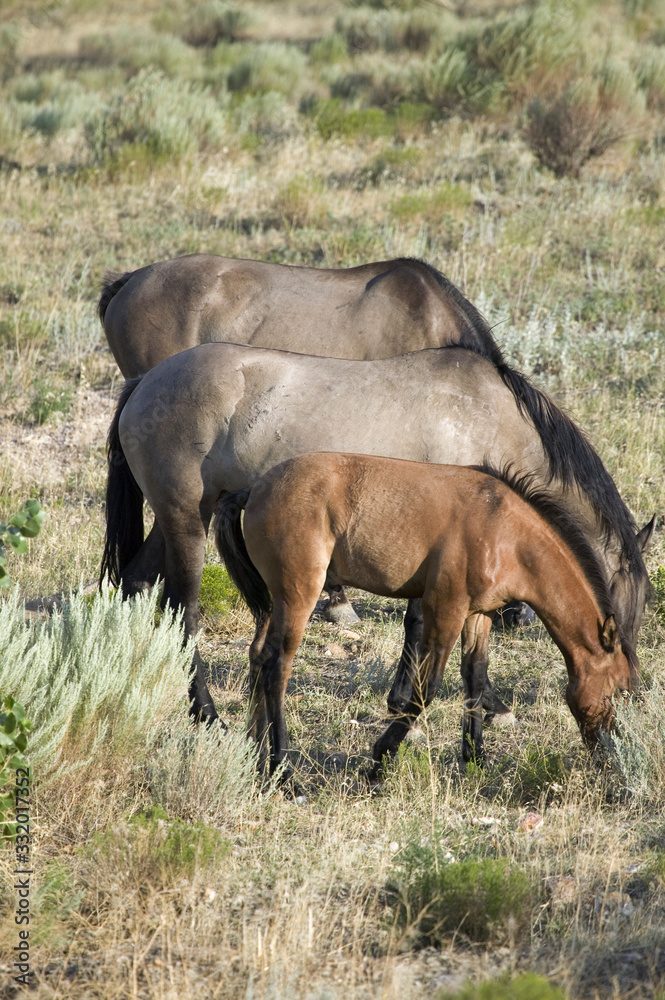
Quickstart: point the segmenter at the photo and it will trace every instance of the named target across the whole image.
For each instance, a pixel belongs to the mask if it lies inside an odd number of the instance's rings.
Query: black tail
[[[123,273],[108,271],[105,275],[99,302],[98,307],[98,313],[100,320],[103,326],[107,308],[111,300],[130,279],[135,272],[127,272]]]
[[[144,539],[143,516],[143,494],[128,465],[119,439],[119,420],[127,401],[141,380],[142,376],[125,381],[109,431],[107,443],[108,475],[106,498],[106,534],[99,581],[100,586],[107,576],[113,585],[120,586],[122,571],[140,548]]]
[[[229,575],[247,604],[256,622],[263,621],[272,609],[272,601],[268,588],[248,555],[241,527],[241,513],[245,508],[249,499],[250,487],[236,492],[226,494],[219,503],[215,514],[214,525],[215,540],[219,553],[227,568]]]

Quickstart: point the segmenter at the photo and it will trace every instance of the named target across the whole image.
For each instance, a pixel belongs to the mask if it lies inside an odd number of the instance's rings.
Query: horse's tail
[[[113,585],[120,586],[122,571],[140,548],[144,539],[143,516],[143,494],[130,469],[125,457],[119,437],[119,421],[123,410],[129,398],[141,380],[140,376],[126,381],[119,398],[115,413],[109,430],[107,442],[108,475],[106,497],[106,534],[99,581],[100,586],[107,576]]]
[[[130,271],[123,273],[119,272],[107,271],[105,274],[98,306],[98,313],[100,321],[104,326],[105,315],[108,307],[112,299],[131,278],[135,272]]]
[[[251,488],[246,488],[223,496],[218,505],[214,521],[214,531],[217,548],[230,576],[257,622],[264,621],[272,609],[272,601],[268,588],[252,562],[247,551],[241,525],[241,514],[247,504]]]

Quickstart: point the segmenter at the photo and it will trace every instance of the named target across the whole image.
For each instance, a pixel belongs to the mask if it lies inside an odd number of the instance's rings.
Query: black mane
[[[479,311],[448,278],[427,262],[418,258],[401,258],[399,262],[412,267],[415,265],[428,273],[442,289],[446,299],[455,306],[465,325],[458,347],[470,350],[486,358],[499,368],[505,364],[502,352],[493,335],[491,327]]]
[[[531,473],[522,474],[514,472],[510,464],[499,470],[486,461],[479,468],[482,472],[504,483],[539,514],[565,542],[578,562],[593,591],[604,619],[615,613],[613,604],[605,574],[596,554],[580,524],[558,499],[545,488],[536,484],[535,474]]]

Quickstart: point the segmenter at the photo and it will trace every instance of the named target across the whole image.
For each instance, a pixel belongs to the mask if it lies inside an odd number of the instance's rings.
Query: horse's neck
[[[546,538],[536,536],[528,569],[524,568],[526,588],[529,592],[523,597],[534,609],[542,620],[551,636],[562,651],[574,656],[575,648],[582,646],[590,650],[598,648],[598,624],[603,618],[595,593],[581,566],[558,537],[548,534]]]

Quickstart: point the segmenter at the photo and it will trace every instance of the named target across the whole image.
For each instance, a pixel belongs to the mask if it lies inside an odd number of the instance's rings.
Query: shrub
[[[15,101],[9,100],[3,100],[0,104],[0,161],[4,158],[10,158],[16,155],[22,136],[22,121],[20,111]]]
[[[0,714],[0,838],[12,838],[16,832],[15,809],[15,789],[21,794],[20,786],[16,786],[16,776],[11,773],[18,768],[26,769],[28,765],[24,756],[32,723],[26,717],[24,708],[10,696],[3,698]],[[8,785],[12,786],[7,790]]]
[[[226,821],[231,813],[236,815],[254,807],[260,788],[257,769],[256,746],[241,732],[225,731],[221,737],[217,727],[209,729],[200,727],[193,731],[191,724],[183,717],[173,722],[146,761],[143,775],[153,799],[171,815],[188,820],[200,820],[214,824]]]
[[[251,93],[272,92],[281,93],[291,97],[299,90],[307,62],[306,55],[294,46],[278,42],[270,42],[247,47],[243,54],[230,69],[226,80],[230,91],[246,91]]]
[[[418,10],[407,12],[401,12],[394,10],[384,10],[379,13],[361,9],[344,14],[337,19],[335,30],[344,40],[348,49],[356,51],[374,51],[378,49],[389,51],[397,51],[401,49],[417,52],[425,52],[443,36],[447,24],[442,13],[429,10]]]
[[[170,34],[153,32],[149,29],[134,26],[130,28],[122,28],[112,33],[106,32],[84,36],[79,43],[79,57],[87,62],[97,66],[107,66],[118,65],[128,74],[134,75],[141,70],[150,69],[160,70],[168,76],[195,76],[198,66],[198,55],[180,39]]]
[[[9,22],[0,26],[0,81],[5,81],[11,78],[14,74],[18,66],[18,57],[17,50],[21,35],[21,30],[19,26],[16,22]]]
[[[93,163],[103,165],[118,161],[122,156],[123,147],[129,147],[129,153],[157,160],[186,155],[200,149],[214,147],[222,142],[227,130],[226,114],[212,96],[201,87],[194,84],[169,80],[158,71],[143,71],[133,79],[124,93],[119,94],[105,110],[94,117],[86,126],[86,135]]]
[[[628,703],[620,702],[616,708],[617,730],[613,737],[617,766],[623,780],[634,796],[662,808],[665,800],[665,687],[661,680],[655,680],[647,691],[642,691]]]
[[[537,804],[544,795],[548,799],[561,793],[567,781],[567,771],[562,755],[556,752],[546,752],[538,747],[528,747],[523,751],[517,764],[516,771],[508,777],[512,799],[519,802]]]
[[[442,113],[459,108],[471,112],[482,112],[506,104],[511,97],[520,98],[547,84],[580,57],[580,33],[579,22],[570,6],[544,3],[530,6],[497,18],[489,24],[463,32],[449,43],[438,58],[426,62],[413,73],[413,97],[426,100]]]
[[[273,92],[241,95],[232,101],[229,111],[233,134],[241,138],[261,137],[279,139],[298,133],[301,127],[296,110],[288,105],[284,94]]]
[[[427,190],[404,195],[390,203],[390,213],[400,219],[408,219],[421,216],[426,216],[433,222],[438,214],[466,208],[472,203],[472,198],[468,189],[461,185],[450,183],[444,183],[434,190]]]
[[[167,611],[156,626],[157,588],[152,595],[125,601],[116,600],[108,589],[90,601],[80,594],[73,595],[60,612],[38,623],[27,623],[17,590],[0,605],[0,643],[4,653],[0,665],[0,690],[10,691],[26,708],[35,725],[31,740],[31,764],[42,783],[60,773],[95,769],[98,775],[131,765],[151,754],[164,729],[176,718],[186,720],[187,706],[186,680],[192,655],[192,642],[183,647],[181,622]]]
[[[33,392],[27,413],[28,419],[38,425],[44,424],[53,414],[62,413],[67,413],[71,405],[73,390],[71,386],[64,386],[50,379],[36,379],[33,383]]]
[[[433,842],[412,841],[399,853],[394,877],[388,887],[392,896],[396,923],[421,945],[440,945],[448,934],[461,933],[473,940],[484,941],[494,938],[518,938],[530,927],[533,892],[530,878],[518,867],[506,859],[478,858],[456,861],[443,847],[437,836]]]
[[[352,109],[348,111],[339,99],[333,98],[316,102],[311,111],[315,119],[318,130],[324,139],[329,139],[335,136],[339,136],[349,139],[357,139],[362,137],[375,138],[384,135],[390,135],[394,127],[386,112],[379,108]]]
[[[118,870],[129,870],[136,873],[136,882],[168,885],[180,877],[191,879],[197,869],[219,861],[229,853],[230,845],[220,832],[199,822],[189,824],[177,818],[171,820],[163,809],[155,807],[134,815],[119,827],[95,835],[85,851],[93,859],[103,856],[110,859]]]
[[[645,94],[647,107],[651,110],[658,112],[665,112],[665,50],[661,47],[643,45],[640,49],[639,59],[634,60],[633,67],[638,86]]]
[[[546,98],[537,98],[529,105],[523,134],[527,143],[541,165],[551,169],[557,177],[569,176],[577,177],[583,165],[590,159],[600,155],[616,142],[635,132],[644,106],[644,97],[637,89],[635,79],[626,65],[606,62],[592,79],[578,79],[566,86],[561,94]]]
[[[498,979],[487,980],[479,984],[468,983],[460,990],[453,993],[442,992],[436,993],[436,1000],[566,1000],[566,995],[562,989],[554,985],[544,978],[534,973],[525,973],[515,976],[505,975]]]
[[[227,3],[222,0],[212,0],[212,2],[193,5],[180,31],[181,37],[189,44],[196,47],[203,46],[212,47],[222,40],[234,41],[242,32],[246,31],[252,22],[252,17],[248,12],[233,4]]]
[[[206,564],[203,569],[202,580],[199,595],[199,602],[202,613],[209,614],[226,615],[237,606],[239,598],[239,593],[231,580],[225,567],[217,564]]]

